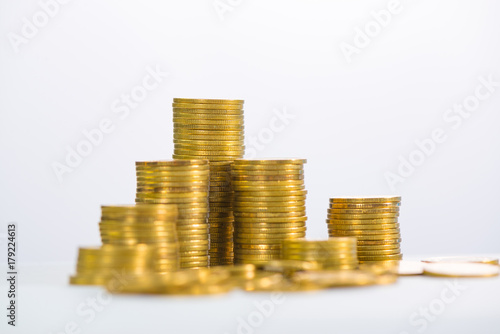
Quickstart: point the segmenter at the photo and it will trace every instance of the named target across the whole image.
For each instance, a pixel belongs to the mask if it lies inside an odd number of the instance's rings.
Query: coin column
[[[174,159],[189,159],[202,158],[210,161],[210,194],[209,198],[210,250],[210,262],[211,266],[233,264],[233,220],[231,177],[230,173],[232,160],[244,157],[244,135],[243,100],[188,99],[174,98],[173,107],[174,139]]]
[[[160,205],[138,204],[134,206],[102,206],[101,222],[99,223],[99,227],[103,244],[135,246],[133,245],[146,244],[154,248],[154,266],[153,271],[158,272],[163,272],[177,270],[179,269],[179,246],[176,228],[176,223],[178,214],[177,205]]]
[[[357,238],[358,250],[358,256],[361,263],[367,263],[383,261],[397,261],[402,259],[400,244],[401,242],[401,237],[398,220],[401,201],[401,197],[369,197],[365,198],[331,198],[327,221],[329,237],[348,236],[353,236]]]
[[[209,232],[207,219],[208,207],[209,165],[207,160],[195,159],[197,160],[178,160],[143,162],[136,162],[137,182],[137,189],[136,202],[152,204],[177,204],[179,214],[176,225],[180,249],[180,268],[189,268],[207,267],[209,263]]]
[[[233,167],[234,210],[235,221],[234,246],[235,263],[263,264],[271,260],[280,258],[281,244],[284,239],[305,238],[306,226],[305,204],[306,194],[303,177],[303,164],[307,161],[302,159],[282,159],[280,160],[234,160]]]

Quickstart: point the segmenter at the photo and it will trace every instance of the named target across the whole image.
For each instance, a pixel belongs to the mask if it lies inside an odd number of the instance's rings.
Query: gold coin
[[[279,239],[275,239],[265,238],[259,239],[251,238],[253,239],[241,238],[234,238],[233,242],[234,240],[235,245],[238,244],[242,244],[265,245],[280,244],[283,239],[285,239],[286,238]],[[291,237],[287,237],[287,239],[293,238]],[[302,237],[296,237],[299,238],[304,238]]]
[[[359,240],[359,237],[357,243],[358,243],[358,247],[361,246],[383,245],[395,244],[399,244],[402,240],[401,238],[398,239],[388,238],[381,240]]]
[[[280,229],[293,228],[302,228],[306,226],[305,221],[300,221],[302,222],[290,223],[279,223],[271,222],[273,223],[249,222],[244,223],[242,222],[234,222],[234,224],[235,228],[252,229],[256,229],[263,228],[265,229],[270,228],[268,229],[276,228]]]
[[[174,143],[174,148],[180,150],[187,150],[196,152],[217,151],[215,152],[223,151],[221,152],[230,151],[243,151],[245,147],[245,146],[240,144],[236,144],[216,145],[218,146],[212,145],[208,145],[188,144],[184,144],[176,143],[175,145]]]
[[[478,263],[498,265],[500,259],[492,257],[472,256],[449,256],[445,257],[436,257],[428,258],[421,261],[427,263]]]
[[[335,235],[340,235],[359,236],[378,235],[382,235],[399,234],[400,232],[399,228],[393,228],[395,229],[375,230],[340,230],[330,229],[329,232]]]
[[[391,249],[389,250],[377,250],[363,251],[359,251],[358,249],[358,256],[361,257],[371,256],[388,255],[400,254],[400,249]]]
[[[288,237],[291,238],[301,238],[305,237],[305,231],[303,232],[288,232],[277,233],[273,232],[265,233],[240,233],[238,229],[235,229],[234,236],[235,239],[249,239],[253,238],[260,239],[284,239]]]
[[[244,100],[237,100],[217,99],[202,99],[182,98],[174,98],[173,101],[175,103],[186,103],[191,104],[189,103],[202,104],[206,103],[213,104],[233,104],[242,105],[244,102]]]
[[[289,233],[305,232],[307,227],[303,226],[305,227],[287,228],[244,228],[238,227],[237,229],[237,233],[249,234],[258,233],[265,233],[263,234],[272,233]]]
[[[264,250],[281,250],[281,243],[275,243],[273,244],[235,244],[234,246],[234,250],[241,249],[245,249]]]
[[[173,113],[173,121],[180,120],[185,120],[208,121],[227,121],[225,120],[233,121],[238,121],[243,124],[244,120],[244,116],[243,113],[239,114],[215,114],[215,115],[208,113],[201,113],[181,112],[177,111]]]
[[[357,225],[337,224],[333,224],[329,223],[328,228],[332,230],[349,230],[362,231],[366,230],[370,231],[375,230],[384,230],[398,228],[400,227],[399,223],[382,224],[374,225],[376,224],[368,225]]]
[[[166,192],[161,194],[162,199],[169,200],[167,199],[188,198],[196,198],[200,200],[201,201],[207,201],[208,197],[208,193],[207,191],[201,191],[179,192],[174,192],[168,191]],[[144,197],[145,193],[139,192],[135,195],[139,196],[139,195]],[[154,193],[146,193],[147,195],[151,194],[152,195]],[[204,190],[207,190],[207,188],[204,188]],[[164,203],[167,204],[172,204],[170,203]],[[139,187],[137,188],[141,188],[143,187]]]
[[[279,254],[264,254],[260,255],[254,254],[235,254],[235,259],[242,260],[270,260],[279,259]]]
[[[301,180],[305,179],[303,174],[297,174],[293,175],[286,174],[288,175],[233,175],[233,181],[245,181],[249,182],[256,181],[282,181],[297,180]]]
[[[379,250],[385,250],[400,249],[400,247],[399,243],[395,243],[393,244],[389,244],[383,245],[385,244],[379,245],[358,245],[357,247],[358,251],[362,251]]]
[[[206,141],[244,141],[244,136],[242,132],[237,132],[239,133],[231,134],[227,133],[222,135],[217,133],[200,134],[190,133],[174,133],[174,140],[178,140],[191,141],[195,140]]]
[[[281,252],[280,250],[268,250],[248,249],[236,249],[235,252],[235,256],[246,255],[265,255],[280,256]]]
[[[216,131],[226,130],[239,132],[244,130],[244,125],[240,124],[191,124],[178,122],[174,122],[174,130],[178,130],[178,132],[181,132],[187,130],[218,130]]]
[[[303,172],[303,168],[304,168],[303,164],[275,164],[251,165],[233,164],[233,170],[234,174],[239,175],[244,175],[251,172],[268,173],[275,173],[280,171],[284,171],[288,172],[293,171]]]
[[[238,191],[234,193],[235,201],[247,201],[251,198],[255,198],[261,201],[267,201],[267,200],[271,201],[275,200],[278,201],[296,199],[300,197],[304,199],[306,194],[307,194],[307,190],[303,189],[295,190],[281,190],[265,190],[253,191]]]
[[[302,179],[294,180],[278,180],[274,181],[268,180],[258,181],[238,180],[234,178],[232,180],[233,185],[236,187],[244,189],[247,188],[256,188],[274,186],[291,186],[304,185],[304,181]]]
[[[338,225],[380,225],[385,224],[398,223],[398,218],[396,217],[392,217],[394,218],[390,218],[368,219],[352,219],[348,220],[334,219],[327,219],[327,224]]]
[[[242,154],[244,149],[243,148],[239,148],[234,150],[222,150],[214,151],[210,150],[192,149],[187,149],[175,147],[174,150],[174,154],[182,156],[183,155],[190,155],[197,156],[195,155],[206,156],[220,155],[227,156],[237,156]]]
[[[271,185],[267,186],[263,185],[255,186],[243,186],[236,184],[234,181],[232,185],[235,192],[241,195],[245,195],[247,193],[252,193],[258,196],[263,196],[268,193],[273,191],[276,192],[281,192],[285,195],[288,193],[298,191],[304,191],[306,186],[302,184],[298,185]]]
[[[291,164],[294,165],[303,164],[307,162],[307,160],[305,159],[289,158],[278,158],[276,159],[268,159],[254,160],[244,159],[236,160],[234,161],[234,165],[235,167],[245,165],[287,165]]]
[[[240,147],[244,146],[244,140],[194,140],[178,139],[174,139],[174,145],[203,146],[213,147],[217,147],[222,146],[222,147],[229,146],[240,146]],[[211,169],[212,171],[212,165],[211,167],[210,165]]]
[[[230,159],[234,159],[238,158],[242,156],[242,153],[241,155],[235,156],[231,156],[227,155],[223,156],[213,156],[215,155],[209,156],[210,155],[202,156],[195,156],[198,157],[202,157],[208,159],[210,159],[211,162],[220,161],[224,161]],[[177,159],[191,158],[194,156],[192,155],[179,155],[173,154],[173,157]]]
[[[208,166],[208,161],[199,159],[191,159],[189,160],[176,160],[154,161],[142,161],[136,162],[136,167],[154,167],[152,168],[161,167],[172,167],[174,166],[179,167],[179,166],[192,168],[196,169],[196,166]]]
[[[173,120],[174,126],[181,125],[181,126],[188,125],[211,125],[234,126],[238,127],[243,126],[243,118],[239,119],[213,119],[215,120],[207,119],[188,118],[184,117],[178,117],[174,114]]]
[[[438,263],[424,263],[424,274],[428,275],[446,277],[487,277],[498,276],[500,271],[500,267],[496,265],[481,263],[455,262],[442,262]]]
[[[370,235],[356,235],[355,237],[357,238],[358,242],[363,241],[377,241],[395,239],[400,239],[401,237],[400,233],[393,233],[395,234],[390,234]],[[335,236],[346,236],[345,234],[341,234],[333,233],[330,235]]]
[[[179,103],[176,102],[172,103],[173,108],[177,108],[198,109],[204,109],[208,110],[212,109],[237,110],[241,110],[242,108],[242,103],[202,103],[198,104],[194,103]]]
[[[401,202],[401,197],[399,196],[375,196],[371,197],[354,197],[334,198],[330,198],[330,203],[378,203],[397,202]]]
[[[282,176],[293,177],[304,176],[304,169],[277,169],[265,170],[263,169],[259,170],[241,169],[235,168],[232,173],[234,177],[241,178],[264,177],[278,177]]]
[[[289,201],[277,202],[273,201],[247,202],[235,201],[233,205],[235,209],[245,208],[245,210],[264,211],[271,211],[278,210],[282,208],[286,211],[288,207],[300,207],[305,206],[305,199],[300,201]]]
[[[331,214],[369,214],[390,213],[399,213],[399,208],[395,207],[397,208],[389,208],[367,209],[328,209],[328,213]]]
[[[259,203],[267,203],[271,206],[275,206],[286,205],[285,203],[293,201],[306,201],[306,195],[307,191],[301,195],[293,196],[295,195],[289,196],[250,196],[242,196],[238,194],[235,194],[235,205],[238,203],[254,202]]]
[[[302,217],[306,215],[305,208],[304,209],[295,211],[287,212],[248,212],[250,213],[234,211],[233,214],[236,220],[239,220],[239,218],[279,218],[298,217]]]
[[[402,254],[392,254],[388,255],[384,255],[364,256],[359,256],[360,261],[371,261],[390,260],[401,260],[402,258]]]
[[[330,202],[330,208],[349,209],[368,209],[389,208],[400,207],[400,203],[398,202],[393,202],[371,203],[334,203]]]
[[[244,206],[238,205],[241,203],[236,202],[234,206],[234,211],[240,213],[271,213],[288,212],[305,211],[305,205],[291,206],[269,206],[271,207],[263,206]]]
[[[328,214],[327,217],[329,219],[333,219],[346,220],[351,219],[355,220],[370,219],[393,218],[399,217],[399,213],[379,213],[377,214]]]
[[[306,216],[302,216],[298,217],[290,217],[268,218],[255,218],[239,217],[235,218],[235,222],[236,224],[241,223],[295,223],[304,222],[308,219],[307,218]]]

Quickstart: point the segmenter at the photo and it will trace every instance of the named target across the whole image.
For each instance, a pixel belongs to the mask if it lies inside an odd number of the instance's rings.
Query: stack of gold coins
[[[174,98],[173,107],[174,141],[174,159],[206,159],[211,162],[216,161],[229,161],[243,157],[244,151],[244,137],[243,100],[188,99]]]
[[[243,100],[209,99],[192,99],[174,98],[173,105],[174,140],[174,158],[183,159],[206,159],[210,161],[210,168],[211,174],[209,203],[211,208],[209,213],[211,246],[210,257],[210,264],[214,266],[233,263],[233,228],[232,197],[230,175],[230,163],[235,159],[242,158],[244,154],[244,129]]]
[[[329,234],[330,237],[347,236],[353,236],[357,238],[358,242],[358,257],[361,263],[366,263],[382,261],[397,261],[402,259],[401,248],[400,250],[401,237],[398,220],[401,197],[389,197],[346,198],[331,198],[327,221]]]
[[[328,240],[315,241],[311,240],[284,240],[282,244],[282,259],[287,260],[293,260],[313,262],[317,263],[322,269],[355,269],[358,267],[357,248],[356,238],[348,237],[335,237]]]
[[[233,263],[233,234],[234,230],[233,225],[234,221],[233,210],[233,195],[231,183],[231,162],[210,162],[210,182],[209,203],[210,209],[209,214],[210,236],[210,266],[227,265]]]
[[[282,240],[295,239],[305,237],[307,219],[305,209],[306,192],[303,177],[303,166],[306,160],[302,159],[278,159],[276,160],[234,160],[233,167],[234,212],[235,219],[234,238],[234,248],[235,263],[264,264],[271,260],[279,259]]]
[[[154,204],[138,204],[134,206],[101,206],[102,212],[101,221],[99,225],[103,244],[122,245],[128,245],[147,244],[156,247],[155,252],[154,272],[161,272],[170,271],[179,269],[179,246],[176,229],[176,222],[178,213],[176,205]]]
[[[196,160],[178,160],[143,162],[136,162],[137,182],[137,189],[136,202],[152,204],[177,204],[178,209],[177,232],[180,248],[180,268],[195,268],[209,266],[209,228],[207,220],[208,206],[209,172],[209,165],[207,160],[194,159]]]
[[[114,279],[123,279],[123,277],[131,275],[143,275],[152,273],[155,260],[155,251],[156,247],[144,244],[134,245],[111,245],[107,244],[97,248],[80,248],[77,263],[77,268],[75,276],[70,277],[70,284],[93,285],[106,285],[109,280]]]

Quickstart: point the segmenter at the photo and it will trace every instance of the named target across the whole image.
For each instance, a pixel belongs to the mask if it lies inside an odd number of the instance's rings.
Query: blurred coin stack
[[[327,221],[329,234],[330,237],[349,236],[357,237],[358,251],[358,256],[360,263],[366,263],[384,261],[402,260],[402,256],[400,247],[401,237],[398,220],[401,201],[401,197],[369,197],[365,198],[331,198]]]
[[[303,177],[303,166],[306,160],[302,159],[279,159],[277,160],[234,160],[233,167],[234,213],[235,218],[234,239],[234,248],[235,263],[265,264],[266,262],[280,258],[281,246],[282,241],[286,239],[296,239],[305,237],[307,219],[305,209],[306,192]]]
[[[289,260],[315,262],[323,269],[355,269],[358,267],[357,248],[356,238],[348,237],[335,237],[328,240],[315,241],[313,240],[284,240],[282,244],[282,259]]]
[[[179,246],[176,229],[176,222],[178,213],[176,205],[163,205],[138,204],[134,206],[102,206],[101,222],[99,223],[99,227],[103,244],[135,246],[133,245],[146,244],[154,247],[155,259],[153,266],[153,271],[158,272],[163,272],[177,270],[179,269]]]
[[[155,259],[155,251],[156,247],[144,244],[134,245],[115,245],[107,244],[100,247],[92,248],[80,248],[78,256],[76,275],[69,278],[71,284],[92,285],[105,285],[112,279],[120,280],[125,276],[142,275],[152,273]]]
[[[180,249],[180,268],[195,268],[209,266],[209,228],[207,220],[208,207],[209,165],[207,160],[195,159],[192,160],[177,160],[142,162],[136,162],[137,184],[136,202],[151,204],[177,204],[178,212],[178,217],[176,225]]]
[[[230,174],[232,161],[244,156],[244,131],[243,100],[190,99],[174,98],[173,104],[174,148],[173,158],[180,159],[206,159],[210,161],[210,195],[209,199],[210,209],[209,215],[211,248],[210,253],[210,265],[221,265],[233,263],[233,224],[231,179]]]

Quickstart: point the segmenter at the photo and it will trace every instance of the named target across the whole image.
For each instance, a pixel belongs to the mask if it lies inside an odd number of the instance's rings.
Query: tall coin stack
[[[284,240],[282,244],[282,259],[287,260],[293,260],[315,262],[323,269],[355,269],[358,267],[357,248],[356,238],[348,237],[335,237],[328,240],[323,240],[319,241],[298,239],[294,240]]]
[[[305,159],[280,159],[276,160],[234,160],[233,167],[234,213],[235,219],[234,248],[235,263],[265,264],[266,262],[280,258],[281,246],[282,241],[286,239],[296,239],[305,237],[307,219],[305,209],[306,190],[304,184],[303,166],[306,161]]]
[[[364,198],[331,198],[327,221],[329,234],[330,237],[347,236],[353,236],[357,238],[358,250],[358,257],[361,263],[366,263],[384,261],[402,260],[402,256],[400,247],[401,237],[398,220],[401,201],[401,197],[368,197]]]
[[[163,272],[177,270],[179,269],[179,246],[176,229],[176,222],[178,213],[176,205],[160,205],[138,204],[137,205],[113,206],[102,206],[101,222],[99,224],[100,231],[103,244],[135,246],[133,245],[146,244],[152,246],[154,250],[154,256],[153,271],[158,272]]]
[[[143,162],[136,162],[137,184],[136,202],[152,204],[177,204],[178,212],[178,217],[176,225],[180,249],[180,268],[192,268],[207,267],[209,263],[209,228],[207,220],[208,206],[209,172],[208,160],[194,159],[192,160],[178,160]]]
[[[210,195],[209,199],[210,207],[209,215],[211,242],[210,261],[213,266],[233,263],[233,227],[232,200],[230,170],[232,161],[244,156],[244,129],[243,100],[190,99],[174,98],[173,104],[174,148],[173,158],[180,159],[206,159],[210,161]]]

